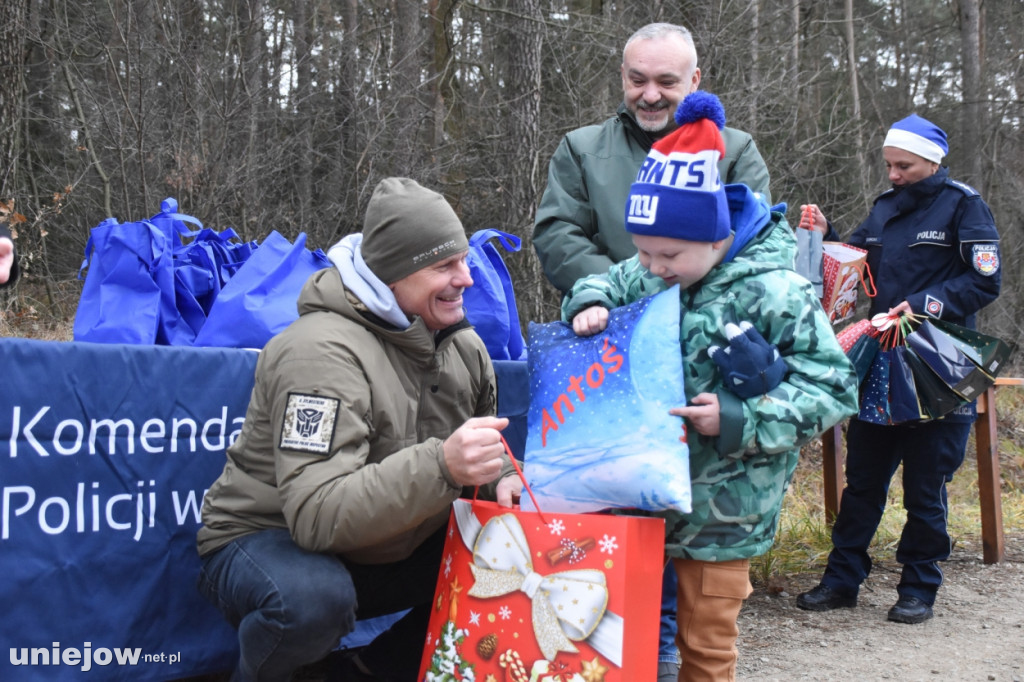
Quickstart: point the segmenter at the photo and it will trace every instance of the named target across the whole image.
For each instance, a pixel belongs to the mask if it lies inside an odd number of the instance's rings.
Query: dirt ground
[[[795,604],[796,595],[818,583],[819,574],[799,574],[756,588],[741,612],[737,679],[741,682],[867,682],[890,680],[897,682],[1024,682],[1024,534],[1006,537],[1006,559],[999,564],[984,565],[980,541],[960,542],[943,568],[946,579],[936,602],[934,619],[915,626],[887,622],[885,613],[896,600],[895,587],[899,579],[899,565],[890,561],[878,562],[861,590],[858,607],[817,614],[798,609]],[[323,671],[314,665],[292,679],[304,682],[323,682]],[[228,675],[190,678],[189,682],[224,682]]]
[[[984,565],[980,541],[958,543],[950,559],[942,565],[945,579],[934,608],[935,618],[917,626],[887,622],[886,613],[895,601],[900,566],[894,562],[879,562],[862,588],[858,607],[823,613],[806,612],[795,607],[796,595],[817,585],[819,574],[794,575],[767,587],[758,587],[741,611],[740,624],[738,679],[744,681],[870,681],[877,680],[953,682],[985,681],[1024,682],[1024,534],[1006,538],[1006,560],[997,564]]]

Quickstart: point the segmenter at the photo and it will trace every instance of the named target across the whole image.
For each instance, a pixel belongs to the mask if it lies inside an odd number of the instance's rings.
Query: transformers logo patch
[[[943,307],[943,302],[935,298],[930,295],[926,295],[925,304],[925,313],[930,316],[936,318],[941,318]]]
[[[306,394],[289,394],[282,427],[279,445],[281,449],[325,454],[329,452],[340,402],[338,399]]]
[[[975,270],[980,274],[986,276],[990,276],[996,273],[999,269],[999,261],[998,246],[991,244],[977,244],[972,247],[972,263]]]

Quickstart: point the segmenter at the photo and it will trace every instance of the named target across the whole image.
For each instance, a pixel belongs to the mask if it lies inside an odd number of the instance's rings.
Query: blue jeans
[[[675,569],[671,560],[669,560],[663,575],[663,587],[659,637],[658,662],[673,662],[679,665],[680,661],[678,649],[675,642],[677,631],[677,591],[678,581]]]
[[[295,669],[324,658],[354,626],[356,620],[412,609],[366,647],[359,657],[380,679],[415,680],[429,620],[429,610],[439,570],[444,537],[444,526],[405,560],[391,564],[363,565],[343,561],[335,555],[310,552],[295,545],[286,529],[264,530],[240,537],[211,555],[203,557],[198,587],[239,632],[240,658],[231,680],[288,680]]]

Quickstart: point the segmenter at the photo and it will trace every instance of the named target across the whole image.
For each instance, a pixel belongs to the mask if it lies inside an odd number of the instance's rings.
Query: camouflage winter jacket
[[[796,466],[800,446],[857,410],[857,388],[854,374],[809,283],[791,269],[797,247],[794,236],[782,213],[773,213],[743,185],[727,185],[735,241],[725,259],[700,282],[681,292],[682,319],[680,332],[687,400],[705,391],[717,393],[721,407],[721,436],[707,437],[688,430],[693,500],[692,513],[666,512],[666,554],[674,557],[721,561],[751,557],[764,553],[772,545],[783,496]],[[718,369],[707,353],[710,345],[729,346],[724,331],[725,323],[745,321],[752,323],[768,342],[778,347],[789,369],[781,384],[762,396],[742,400],[724,388]],[[614,265],[607,274],[580,279],[562,302],[563,319],[568,321],[583,308],[598,304],[612,309],[666,289],[664,281],[648,273],[635,257]]]

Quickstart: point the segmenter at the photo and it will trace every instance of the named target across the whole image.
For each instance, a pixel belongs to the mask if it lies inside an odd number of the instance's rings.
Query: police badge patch
[[[975,244],[972,248],[972,263],[975,270],[980,274],[984,276],[990,276],[999,271],[999,259],[998,246],[994,244]]]
[[[928,294],[925,299],[925,313],[930,316],[936,318],[941,318],[943,307],[943,302]]]
[[[318,454],[327,454],[330,448],[340,402],[338,399],[314,395],[289,393],[282,426],[279,445],[280,449],[310,452]]]

